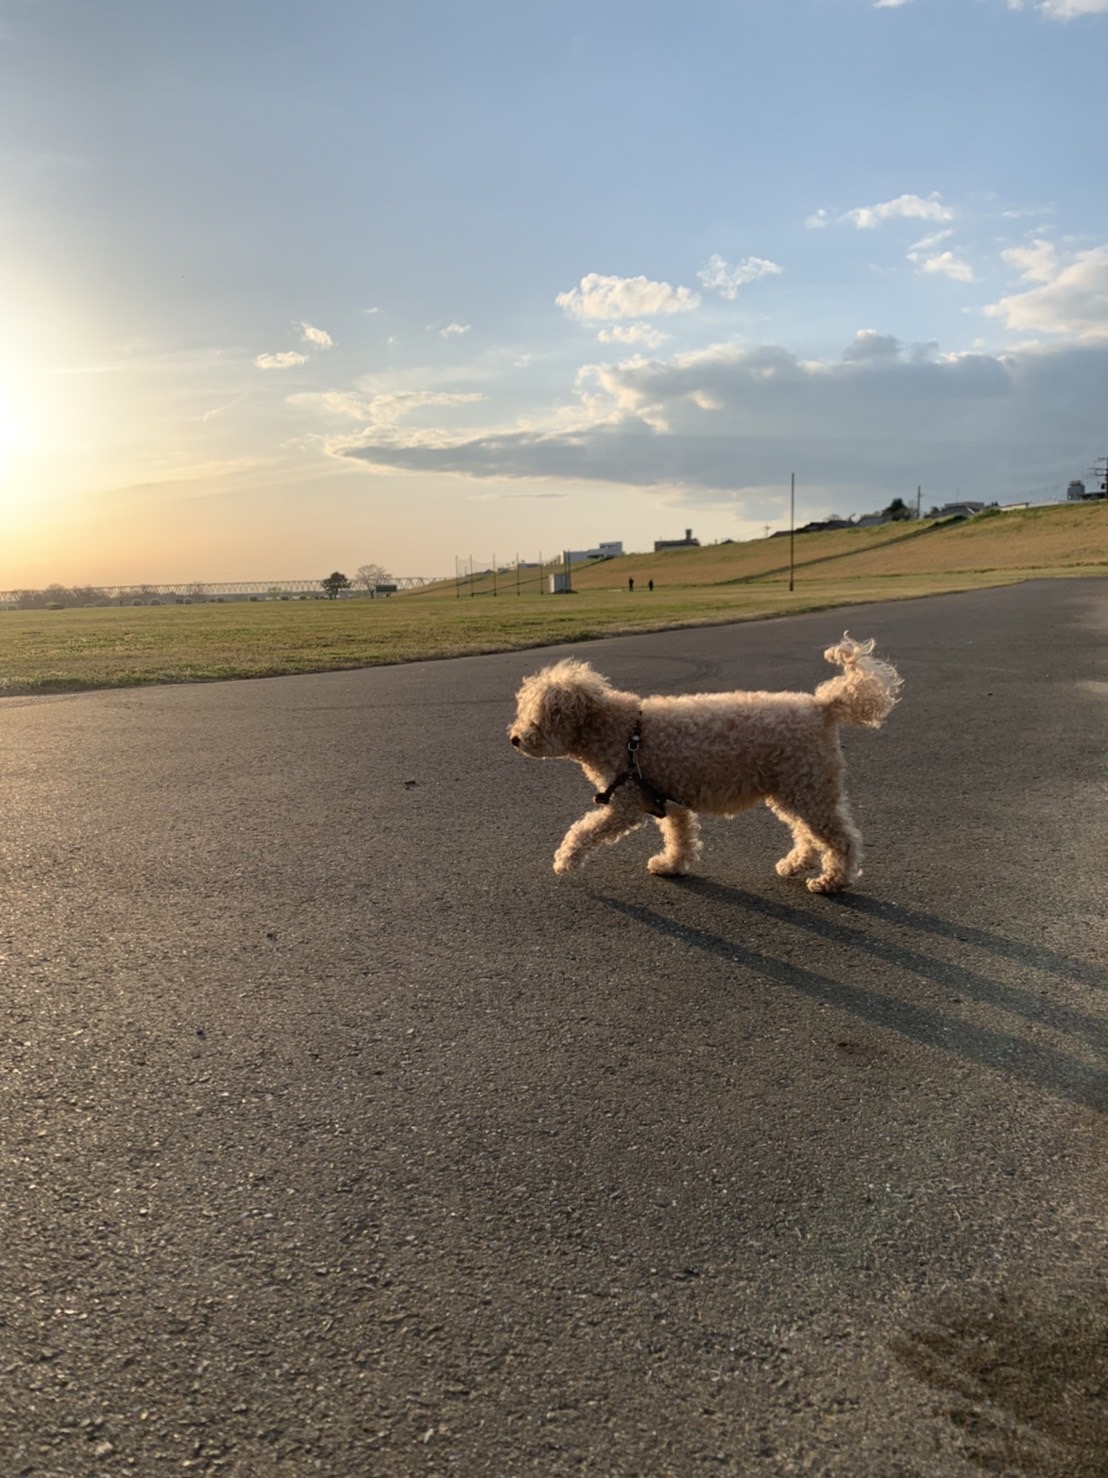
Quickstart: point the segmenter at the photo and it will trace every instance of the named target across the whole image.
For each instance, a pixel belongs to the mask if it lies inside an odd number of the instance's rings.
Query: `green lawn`
[[[932,571],[857,575],[812,573],[797,581],[792,595],[781,578],[716,585],[660,585],[650,594],[641,583],[630,596],[623,585],[562,596],[516,595],[510,586],[499,594],[456,597],[415,592],[385,600],[234,603],[201,605],[0,612],[0,694],[9,695],[316,672],[563,643],[578,643],[606,635],[733,621],[1005,583],[1036,576],[1074,574],[1070,568],[1029,568],[945,574]],[[1108,574],[1108,562],[1082,571]]]

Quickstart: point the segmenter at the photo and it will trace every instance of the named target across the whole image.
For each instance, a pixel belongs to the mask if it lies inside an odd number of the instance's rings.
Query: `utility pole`
[[[918,522],[921,515],[921,485],[917,485],[917,497],[916,518]]]
[[[795,473],[791,473],[790,494],[790,558],[789,591],[794,592],[794,552],[795,530]]]
[[[1099,490],[1099,495],[1108,499],[1108,457],[1100,457],[1095,463],[1089,475],[1098,480],[1100,485]]]

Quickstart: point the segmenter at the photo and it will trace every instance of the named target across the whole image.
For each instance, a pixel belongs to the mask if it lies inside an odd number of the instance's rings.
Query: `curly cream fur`
[[[638,719],[641,724],[640,768],[649,786],[669,799],[666,816],[658,819],[664,848],[647,863],[652,874],[684,875],[701,853],[698,813],[732,816],[763,800],[793,832],[793,848],[776,864],[779,875],[791,876],[809,869],[819,859],[819,872],[806,883],[812,891],[828,893],[846,888],[860,872],[861,844],[843,789],[845,767],[837,733],[842,722],[879,728],[897,701],[901,680],[892,665],[872,656],[874,642],[856,643],[847,635],[823,655],[844,670],[809,694],[786,692],[742,692],[642,698],[615,688],[586,662],[567,658],[525,679],[517,694],[517,712],[508,732],[512,744],[532,758],[568,758],[578,763],[596,789],[603,790],[629,767],[628,741]],[[599,844],[614,842],[649,819],[651,800],[640,786],[630,781],[615,788],[608,804],[595,806],[569,830],[555,854],[554,871],[563,873],[583,864]]]

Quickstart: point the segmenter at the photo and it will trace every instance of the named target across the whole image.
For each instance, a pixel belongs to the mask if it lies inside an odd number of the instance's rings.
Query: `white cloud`
[[[296,351],[285,351],[280,353],[260,354],[254,360],[255,367],[263,370],[285,369],[306,363],[308,357]]]
[[[832,218],[829,212],[825,208],[820,208],[814,212],[805,219],[804,224],[807,229],[823,229],[832,224]]]
[[[333,347],[333,339],[326,331],[306,322],[301,321],[298,326],[303,340],[318,349],[329,349]]]
[[[954,211],[944,204],[939,192],[933,192],[925,198],[915,194],[903,194],[891,200],[870,206],[859,207],[848,211],[838,218],[842,222],[848,222],[860,229],[873,229],[883,222],[896,219],[920,219],[946,221],[953,218]]]
[[[583,321],[650,317],[691,311],[699,306],[699,296],[688,288],[650,280],[643,276],[627,278],[590,273],[582,278],[578,287],[557,295],[555,302],[570,317]]]
[[[898,8],[911,2],[910,0],[873,0],[873,8]]]
[[[439,331],[440,337],[447,338],[454,336],[462,336],[470,331],[472,325],[456,322],[451,322]]]
[[[1108,0],[1036,0],[1032,7],[1048,18],[1063,21],[1073,20],[1082,16],[1108,13]],[[1008,0],[1009,9],[1019,10],[1027,8],[1024,0]]]
[[[1076,253],[1065,263],[1052,244],[1040,240],[1027,247],[1013,248],[1003,253],[1004,260],[1019,270],[1023,281],[1034,284],[1025,291],[1004,297],[985,309],[986,314],[1003,319],[1009,329],[1024,332],[1043,332],[1088,341],[1108,340],[1108,244]]]
[[[909,252],[908,258],[918,265],[920,272],[929,275],[943,275],[955,281],[968,283],[976,280],[971,265],[956,256],[948,250],[930,257],[918,252]]]
[[[601,329],[596,336],[600,343],[640,344],[648,348],[657,348],[671,337],[647,324],[638,323],[629,325],[617,324],[613,327]]]
[[[705,267],[699,271],[698,278],[706,289],[718,291],[728,301],[735,300],[740,287],[768,275],[778,275],[784,270],[777,264],[769,260],[756,257],[745,258],[732,267],[718,254],[713,254]]]
[[[1046,240],[1038,239],[1029,246],[1011,248],[1002,253],[1003,259],[1010,265],[1017,267],[1024,280],[1050,282],[1056,277],[1058,270],[1058,259],[1056,247]]]

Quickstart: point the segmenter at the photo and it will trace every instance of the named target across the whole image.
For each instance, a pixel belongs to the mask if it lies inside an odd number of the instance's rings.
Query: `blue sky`
[[[923,487],[924,508],[957,497],[1047,500],[1108,452],[1108,201],[1102,76],[1108,57],[1108,0],[683,0],[679,3],[516,0],[0,0],[0,585],[298,577],[374,561],[401,575],[453,573],[455,556],[505,560],[616,539],[638,549],[690,527],[704,540],[754,537],[787,521],[789,476],[796,473],[798,518],[864,512]]]

